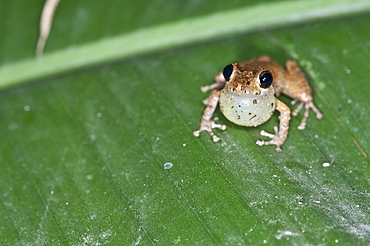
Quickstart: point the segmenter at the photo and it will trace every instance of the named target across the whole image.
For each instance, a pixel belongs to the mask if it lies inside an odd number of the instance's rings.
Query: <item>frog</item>
[[[224,67],[223,71],[216,75],[213,84],[201,87],[202,92],[212,91],[208,97],[203,102],[206,106],[202,115],[199,129],[193,132],[194,136],[199,137],[201,132],[205,131],[209,133],[215,143],[221,140],[212,130],[216,128],[222,130],[226,130],[226,125],[216,123],[218,117],[212,118],[215,111],[218,105],[225,118],[235,124],[248,127],[256,127],[264,123],[270,119],[277,109],[280,113],[279,118],[279,127],[274,126],[274,133],[272,134],[262,130],[259,135],[269,138],[269,140],[259,140],[255,143],[260,146],[267,145],[275,145],[277,153],[282,151],[281,146],[288,137],[289,125],[291,115],[296,116],[304,108],[305,110],[301,121],[298,127],[299,130],[304,130],[307,124],[310,110],[314,112],[317,119],[321,119],[323,115],[313,102],[312,92],[306,77],[295,60],[287,60],[284,67],[276,62],[271,60],[269,56],[264,55],[259,57],[238,63],[232,63]],[[290,108],[277,97],[283,94],[292,98],[292,104],[299,102],[298,106],[292,113]]]

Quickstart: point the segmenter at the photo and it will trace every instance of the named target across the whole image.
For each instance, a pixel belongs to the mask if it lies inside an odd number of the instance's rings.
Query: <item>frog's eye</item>
[[[226,80],[228,81],[229,80],[231,75],[232,75],[233,69],[233,68],[232,64],[230,64],[226,66],[223,70],[223,75],[225,79]]]
[[[267,88],[272,84],[273,78],[273,77],[270,71],[265,71],[261,73],[259,77],[260,82],[260,86],[263,88]]]

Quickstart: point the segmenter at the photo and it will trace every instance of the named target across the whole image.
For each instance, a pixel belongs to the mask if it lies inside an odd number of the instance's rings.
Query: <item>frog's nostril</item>
[[[229,80],[231,75],[233,71],[233,67],[232,64],[230,64],[226,66],[223,70],[223,75],[226,80]]]

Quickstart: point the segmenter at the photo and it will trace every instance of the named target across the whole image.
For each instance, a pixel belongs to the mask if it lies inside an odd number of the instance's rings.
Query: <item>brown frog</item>
[[[291,111],[289,107],[277,98],[281,93],[293,98],[293,102],[300,102],[299,106],[292,113],[295,117],[304,106],[305,108],[304,116],[298,128],[301,130],[305,129],[310,109],[316,114],[316,118],[321,119],[323,116],[313,103],[312,99],[311,90],[308,84],[307,80],[294,60],[288,60],[285,65],[285,69],[280,65],[272,60],[267,56],[263,56],[239,63],[233,63],[226,66],[222,72],[215,76],[215,83],[208,86],[200,87],[203,92],[213,90],[209,97],[202,102],[207,106],[203,113],[199,130],[193,132],[194,136],[199,136],[200,132],[206,131],[212,136],[214,143],[221,139],[213,133],[213,128],[225,130],[227,126],[216,123],[217,118],[211,119],[218,103],[222,112],[228,120],[238,125],[245,126],[257,126],[266,122],[273,114],[277,109],[280,113],[279,119],[280,121],[279,127],[274,126],[275,134],[271,134],[261,130],[261,135],[272,139],[268,141],[260,140],[255,143],[261,146],[264,145],[276,145],[276,151],[281,152],[280,147],[287,138]]]

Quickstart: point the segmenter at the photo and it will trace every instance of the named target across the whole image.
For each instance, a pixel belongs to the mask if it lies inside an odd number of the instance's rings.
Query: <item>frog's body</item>
[[[221,140],[212,131],[213,128],[226,129],[226,126],[214,123],[216,119],[212,119],[213,113],[219,103],[222,112],[226,118],[236,124],[244,126],[257,126],[262,124],[268,120],[273,114],[276,109],[280,112],[280,123],[279,130],[275,126],[275,134],[269,134],[262,130],[261,135],[273,138],[269,141],[256,141],[259,146],[273,144],[277,146],[276,151],[281,151],[280,147],[287,137],[291,110],[276,97],[282,93],[301,103],[292,115],[297,115],[304,105],[305,109],[304,116],[298,128],[303,129],[305,128],[310,108],[315,112],[318,119],[322,118],[322,115],[312,102],[311,90],[304,75],[299,68],[296,62],[291,60],[286,62],[286,69],[275,62],[271,61],[268,56],[261,56],[261,57],[237,64],[233,63],[225,67],[224,71],[215,77],[215,83],[201,88],[204,92],[210,89],[214,89],[212,93],[204,102],[207,106],[203,114],[200,129],[194,132],[194,136],[199,136],[201,131],[207,131],[213,138],[215,142]]]

